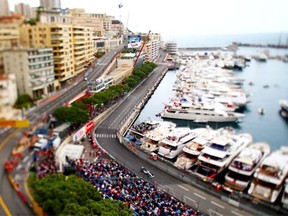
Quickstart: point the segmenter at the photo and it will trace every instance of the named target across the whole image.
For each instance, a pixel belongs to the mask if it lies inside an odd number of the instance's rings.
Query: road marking
[[[243,215],[239,213],[232,210],[231,213],[232,213],[238,216],[243,216]]]
[[[2,149],[12,137],[15,137],[13,136],[21,130],[19,127],[18,129],[17,129],[5,138],[1,144],[0,145],[0,152]]]
[[[211,213],[215,214],[214,215],[223,216],[223,215],[214,210],[210,209],[207,211],[211,214],[208,215],[212,215]]]
[[[211,201],[211,203],[223,209],[225,209],[225,207],[213,201]]]
[[[189,191],[189,189],[187,189],[187,188],[180,185],[178,185],[179,187],[187,191]]]
[[[5,203],[1,196],[0,197],[0,204],[2,207],[2,208],[6,214],[8,216],[12,216],[12,215]]]
[[[206,197],[204,197],[196,193],[193,194],[195,195],[205,200],[206,200]]]
[[[197,202],[193,199],[189,197],[184,195],[183,198],[184,196],[184,200],[187,199],[195,203]]]

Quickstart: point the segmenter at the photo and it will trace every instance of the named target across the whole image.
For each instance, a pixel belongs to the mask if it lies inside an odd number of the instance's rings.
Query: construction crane
[[[146,41],[148,41],[151,30],[150,32],[150,29],[147,35],[147,40],[143,40],[142,47],[141,45],[140,51],[139,51],[133,66],[134,69],[136,65],[139,58],[146,43]]]
[[[146,43],[146,41],[150,40],[149,39],[149,36],[151,31],[149,30],[148,34],[147,35],[147,40],[143,40],[142,47],[141,45],[140,51],[139,51],[133,66],[134,69],[136,65],[139,58]]]

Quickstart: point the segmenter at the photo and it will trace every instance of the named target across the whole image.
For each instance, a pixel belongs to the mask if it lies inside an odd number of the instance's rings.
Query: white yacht
[[[186,170],[190,169],[192,166],[197,160],[201,152],[204,148],[214,136],[216,132],[212,129],[208,127],[209,128],[203,128],[203,132],[186,144],[184,148],[183,149],[183,153],[182,153],[178,156],[176,161],[174,164],[175,167]]]
[[[244,114],[235,112],[227,112],[223,110],[219,109],[220,110],[209,107],[196,107],[169,106],[165,106],[165,108],[161,115],[162,118],[180,119],[187,120],[192,120],[196,122],[238,122],[242,120],[245,116]]]
[[[181,153],[182,153],[183,149],[188,142],[198,136],[201,132],[202,128],[198,129],[194,129],[192,130],[189,128],[174,128],[167,137],[162,140],[159,144],[159,149],[158,154],[169,159],[173,159]]]
[[[288,177],[285,182],[285,185],[283,193],[281,200],[281,202],[283,206],[283,208],[284,208],[288,209]]]
[[[140,146],[144,151],[151,152],[157,151],[159,148],[159,142],[167,136],[176,126],[176,124],[175,123],[163,121],[159,123],[160,125],[154,129],[150,131],[148,131],[145,135],[141,146]]]
[[[250,185],[248,192],[251,195],[259,199],[263,200],[267,202],[274,203],[278,197],[284,186],[284,182],[288,175],[288,147],[284,146],[278,150],[274,151],[263,160],[260,165],[255,171],[253,180]]]
[[[200,178],[204,181],[211,181],[230,164],[231,161],[245,148],[252,143],[253,139],[251,134],[245,133],[240,134],[230,134],[219,136],[214,138],[209,145],[204,148],[198,158],[198,161],[193,171],[196,176]]]
[[[225,185],[233,189],[237,190],[242,191],[247,188],[253,177],[253,175],[256,169],[264,158],[269,154],[270,154],[270,148],[269,144],[265,143],[253,143],[253,144],[244,149],[231,163],[228,168],[229,170],[225,176]]]

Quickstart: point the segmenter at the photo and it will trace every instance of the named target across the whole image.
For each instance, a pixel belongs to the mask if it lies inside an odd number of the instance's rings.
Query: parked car
[[[154,174],[153,174],[148,170],[144,167],[141,167],[141,172],[142,172],[150,178],[154,178],[155,177]]]

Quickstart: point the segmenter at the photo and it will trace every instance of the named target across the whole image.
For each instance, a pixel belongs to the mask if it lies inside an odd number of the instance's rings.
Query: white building
[[[178,50],[178,47],[176,42],[168,42],[165,44],[166,50],[168,53],[173,55],[174,53],[174,55],[177,54]]]
[[[53,57],[52,48],[33,48],[29,49],[23,49],[5,50],[3,53],[4,65],[4,69],[6,74],[16,74],[17,91],[19,95],[24,94],[29,94],[32,98],[36,99],[49,93],[54,91],[54,82],[55,78],[53,62]]]
[[[59,0],[40,0],[40,6],[44,8],[46,10],[60,10],[61,8],[61,1]]]
[[[160,43],[161,39],[160,34],[150,34],[149,36],[149,40],[146,44],[145,51],[145,61],[153,62],[159,55]]]

